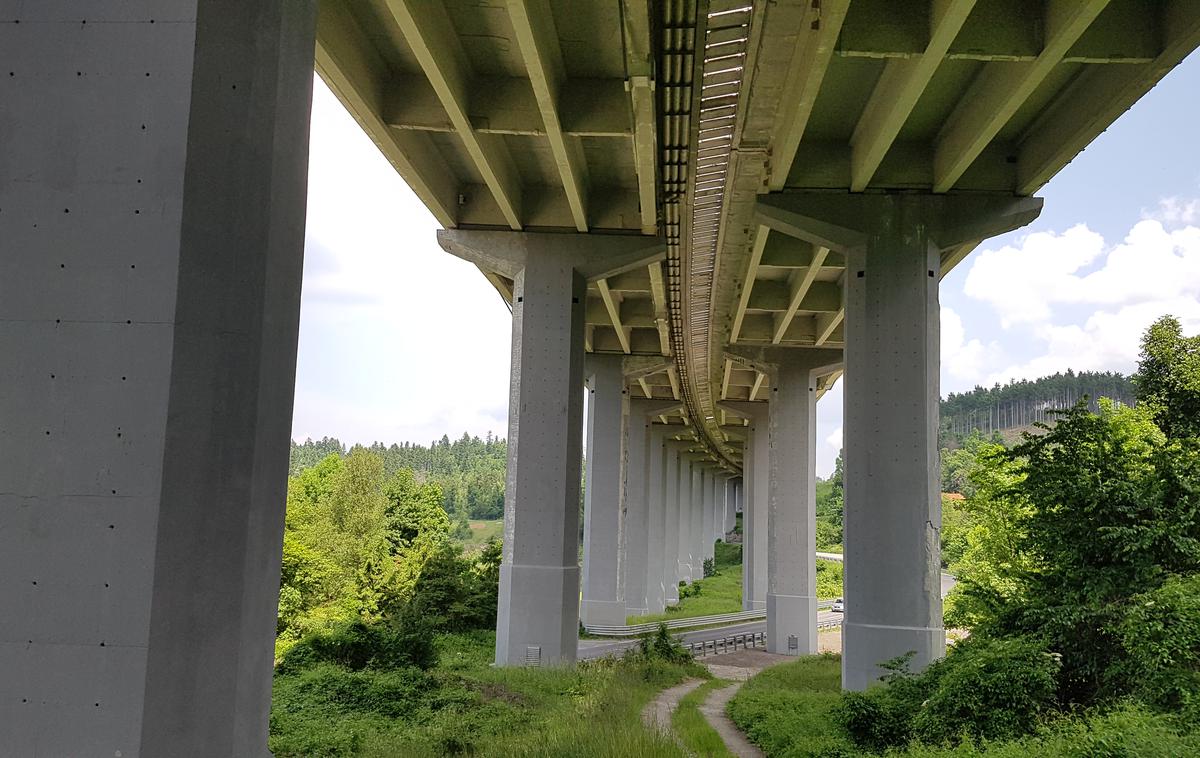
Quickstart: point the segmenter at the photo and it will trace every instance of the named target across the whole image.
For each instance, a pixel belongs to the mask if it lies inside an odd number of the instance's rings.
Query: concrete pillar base
[[[853,649],[859,654],[851,658],[843,657],[842,670],[842,689],[858,691],[865,690],[887,672],[874,662],[881,663],[911,652],[917,652],[909,662],[910,671],[920,671],[933,661],[943,656],[945,652],[945,634],[943,628],[918,628],[854,623],[849,621],[843,621],[843,649]]]
[[[818,649],[817,642],[817,598],[810,597],[768,593],[766,602],[767,618],[767,650],[771,653],[796,656],[816,654]],[[793,649],[789,647],[789,639],[792,635],[797,638],[797,647]]]
[[[576,661],[578,633],[576,606],[579,591],[580,571],[577,566],[556,567],[502,563],[500,569],[499,596],[510,601],[498,605],[496,665],[569,665]]]
[[[592,600],[584,599],[581,605],[581,617],[585,626],[591,625],[602,626],[611,626],[624,625],[627,617],[627,610],[623,601],[612,601]]]

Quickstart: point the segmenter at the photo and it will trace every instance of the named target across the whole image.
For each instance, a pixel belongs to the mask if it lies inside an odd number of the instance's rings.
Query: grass
[[[794,662],[768,668],[746,682],[729,704],[728,713],[736,725],[769,756],[788,756],[792,758],[814,758],[827,755],[858,755],[853,744],[833,718],[834,710],[840,702],[840,656],[828,654],[801,658]]]
[[[640,711],[658,691],[697,674],[697,666],[641,660],[604,660],[563,669],[493,668],[494,632],[438,636],[439,664],[430,670],[405,669],[352,671],[326,663],[292,674],[275,676],[270,745],[277,758],[336,756],[403,757],[470,755],[507,757],[648,755],[669,758],[685,755],[673,741],[641,726]]]
[[[695,581],[700,587],[700,595],[681,599],[678,605],[662,613],[627,617],[626,623],[630,625],[737,612],[744,610],[742,602],[742,587],[743,567],[741,563],[741,546],[717,543],[716,559],[717,575]],[[819,598],[828,599],[842,596],[842,566],[839,562],[817,560],[817,593]]]
[[[771,758],[814,758],[834,756],[841,758],[868,758],[875,755],[858,749],[838,724],[836,710],[840,701],[840,656],[826,654],[768,668],[750,679],[732,699],[727,712],[736,725]],[[1200,755],[1200,737],[1175,717],[1147,712],[1135,705],[1124,705],[1106,713],[1093,713],[1081,718],[1064,718],[1048,723],[1038,734],[1013,741],[972,744],[969,740],[956,747],[931,746],[915,743],[902,750],[892,750],[885,754],[891,758],[1158,758]]]
[[[737,612],[742,611],[742,570],[740,545],[716,542],[714,554],[717,575],[694,581],[701,589],[698,595],[681,599],[678,605],[663,613],[628,617],[626,624],[638,624]]]
[[[721,679],[713,679],[705,683],[681,699],[672,718],[672,729],[692,754],[704,758],[734,758],[733,754],[729,752],[720,736],[698,709],[714,690],[729,686],[731,682]]]
[[[468,539],[464,540],[464,546],[469,549],[483,545],[488,539],[494,537],[498,539],[502,537],[503,527],[503,519],[496,520],[471,520],[469,524],[471,531],[471,535]]]

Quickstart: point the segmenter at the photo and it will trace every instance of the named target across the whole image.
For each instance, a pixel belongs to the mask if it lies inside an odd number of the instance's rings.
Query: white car
[[[834,602],[831,608],[832,612],[840,613],[844,613],[844,598],[837,598]]]

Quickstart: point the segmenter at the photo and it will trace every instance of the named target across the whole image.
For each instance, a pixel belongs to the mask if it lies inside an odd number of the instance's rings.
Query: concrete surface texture
[[[61,3],[7,3],[0,29],[0,111],[0,341],[5,345],[0,397],[0,683],[0,753],[16,756],[265,755],[301,279],[315,2],[177,0],[161,8],[160,23],[147,24],[125,2],[90,2],[85,25]]]
[[[581,616],[584,624],[605,625],[623,624],[627,615],[624,591],[626,572],[621,564],[625,554],[625,457],[629,418],[629,400],[625,385],[622,356],[614,355],[589,355],[585,362],[588,383],[586,492],[584,496],[583,575]],[[644,519],[639,531],[644,541]],[[640,451],[639,462],[644,461],[644,452]]]

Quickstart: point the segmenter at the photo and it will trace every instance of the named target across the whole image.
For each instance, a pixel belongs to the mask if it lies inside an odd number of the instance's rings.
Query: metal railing
[[[683,646],[695,657],[706,657],[710,655],[719,655],[740,650],[753,649],[766,646],[766,632],[755,632],[735,635],[709,640],[690,642],[682,642]],[[841,625],[841,618],[818,621],[817,628],[828,628]]]
[[[685,629],[700,626],[730,624],[762,620],[766,618],[766,611],[761,609],[730,613],[675,619],[659,622],[652,622],[634,625],[584,625],[585,632],[598,636],[624,637],[640,635],[655,632],[660,625],[665,623],[668,629]],[[833,600],[819,600],[817,609],[828,609],[832,604]]]
[[[756,632],[754,633],[745,633],[718,639],[687,643],[683,643],[684,647],[695,657],[706,657],[710,655],[718,655],[735,651],[762,647],[766,646],[766,632]]]

